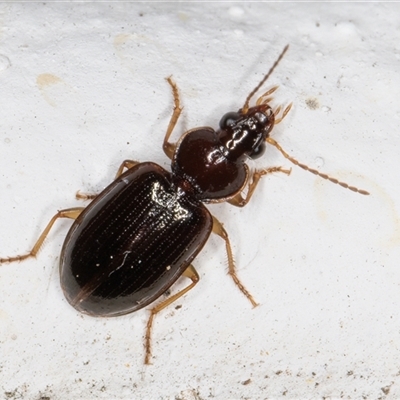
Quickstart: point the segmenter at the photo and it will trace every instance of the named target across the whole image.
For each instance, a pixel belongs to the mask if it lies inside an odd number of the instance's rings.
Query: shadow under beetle
[[[200,279],[192,263],[212,232],[224,239],[228,260],[229,274],[242,293],[246,296],[254,307],[257,303],[238,278],[228,235],[223,226],[202,203],[227,202],[235,206],[243,207],[248,203],[262,176],[274,172],[282,172],[289,175],[290,171],[281,167],[250,170],[246,163],[247,158],[255,159],[263,154],[266,142],[273,145],[290,161],[302,168],[351,190],[365,195],[369,193],[356,188],[302,164],[285,152],[276,141],[269,136],[275,124],[281,122],[291,108],[291,104],[282,111],[280,106],[272,110],[270,95],[278,88],[274,87],[258,98],[254,107],[249,107],[249,102],[271,74],[287,50],[287,45],[269,71],[247,98],[243,107],[235,112],[229,112],[222,117],[218,131],[208,127],[194,128],[183,134],[178,143],[171,143],[169,139],[182,110],[177,87],[171,78],[166,78],[173,91],[174,108],[164,140],[163,149],[172,162],[170,172],[151,162],[140,163],[135,161],[127,160],[122,163],[113,182],[98,195],[77,195],[78,198],[94,199],[87,207],[77,207],[59,211],[54,215],[30,252],[23,255],[0,259],[0,263],[20,261],[36,255],[56,220],[60,218],[69,218],[74,220],[63,245],[60,260],[60,276],[62,289],[69,303],[80,312],[99,317],[118,316],[136,311],[152,303],[168,290],[179,277],[184,276],[190,279],[191,283],[181,291],[163,300],[151,309],[145,335],[145,363],[149,365],[151,356],[151,334],[154,316],[193,288]]]

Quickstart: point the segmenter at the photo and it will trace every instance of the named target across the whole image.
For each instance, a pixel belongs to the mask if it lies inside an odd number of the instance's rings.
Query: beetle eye
[[[266,148],[265,143],[263,140],[249,155],[250,158],[252,159],[256,159],[260,157],[264,154]]]
[[[235,124],[236,121],[242,117],[242,114],[241,114],[237,112],[228,112],[230,113],[226,113],[221,119],[219,124],[221,129],[223,129],[223,130]]]

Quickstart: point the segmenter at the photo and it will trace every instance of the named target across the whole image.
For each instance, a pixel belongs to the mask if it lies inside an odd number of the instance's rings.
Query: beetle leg
[[[77,208],[72,208],[58,211],[52,218],[42,233],[30,252],[26,254],[12,257],[4,258],[0,258],[0,263],[13,262],[17,261],[21,261],[30,257],[35,257],[37,254],[53,225],[57,219],[61,218],[65,218],[76,219],[83,210],[85,208],[79,207],[75,207]]]
[[[162,310],[178,299],[194,287],[198,282],[200,278],[197,272],[193,266],[189,265],[182,275],[192,280],[192,283],[188,286],[159,304],[150,310],[150,316],[147,324],[145,338],[145,350],[146,348],[145,364],[150,364],[151,352],[151,333],[153,322],[154,316]]]
[[[140,163],[138,161],[130,160],[124,160],[121,164],[116,174],[115,180],[117,178],[125,172],[124,169],[129,169]],[[76,199],[85,201],[88,200],[92,200],[98,196],[98,193],[81,193],[79,190],[76,194]]]
[[[244,286],[239,279],[236,273],[236,269],[233,257],[233,255],[228,235],[221,222],[220,222],[212,215],[213,221],[213,226],[212,231],[219,236],[225,241],[226,248],[226,252],[228,257],[228,268],[229,266],[228,272],[231,277],[240,290],[248,299],[255,308],[258,305],[252,296]]]
[[[83,193],[79,191],[77,191],[75,196],[77,200],[81,200],[84,201],[88,200],[92,200],[98,196],[98,193]]]
[[[174,106],[173,113],[170,120],[164,140],[163,145],[163,149],[168,158],[172,160],[176,147],[176,143],[171,143],[168,141],[171,134],[178,120],[182,110],[182,107],[180,106],[180,102],[178,89],[176,84],[171,77],[166,78],[172,89],[174,100]]]
[[[117,178],[125,172],[124,170],[126,167],[126,171],[127,170],[134,167],[135,166],[140,163],[139,161],[131,160],[124,160],[121,164],[117,172],[115,179]]]
[[[278,172],[282,172],[288,175],[290,174],[291,170],[285,169],[282,167],[273,167],[259,170],[255,170],[252,176],[251,181],[248,186],[247,195],[244,197],[241,191],[232,198],[228,200],[228,203],[238,207],[244,207],[250,200],[262,176],[263,176],[269,173]]]

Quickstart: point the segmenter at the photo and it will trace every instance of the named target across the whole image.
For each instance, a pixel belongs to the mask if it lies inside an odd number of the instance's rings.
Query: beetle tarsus
[[[199,282],[200,278],[197,272],[193,266],[189,265],[187,269],[183,272],[182,276],[184,276],[192,280],[191,284],[177,293],[160,303],[156,306],[150,310],[150,314],[149,319],[147,323],[145,337],[145,353],[146,351],[145,360],[145,364],[150,364],[151,356],[151,351],[152,347],[151,342],[151,333],[153,324],[154,316],[168,306],[177,300],[185,294],[195,286]]]
[[[168,158],[172,160],[174,154],[176,149],[176,143],[169,142],[170,135],[171,135],[175,127],[181,113],[183,109],[180,104],[180,100],[178,88],[175,82],[173,81],[171,76],[166,78],[172,89],[174,101],[173,113],[170,120],[165,136],[163,144],[163,149]]]
[[[12,257],[4,258],[0,258],[0,263],[9,263],[13,262],[22,261],[26,259],[31,257],[35,257],[38,252],[42,246],[44,241],[52,227],[57,219],[62,218],[67,218],[76,219],[82,211],[84,209],[81,207],[75,207],[77,208],[72,208],[58,211],[52,218],[44,230],[41,234],[30,252],[24,255],[20,255]]]
[[[271,168],[262,169],[254,171],[253,175],[248,185],[247,192],[245,198],[241,191],[228,201],[230,204],[239,207],[244,207],[249,202],[252,197],[257,186],[262,176],[267,174],[277,172],[281,172],[290,175],[292,169],[286,169],[283,167],[269,167]]]
[[[234,282],[239,289],[248,299],[255,308],[258,304],[250,293],[241,282],[236,273],[236,269],[234,261],[233,254],[231,247],[230,242],[228,235],[221,222],[217,221],[219,220],[213,216],[213,232],[222,238],[225,242],[228,259],[228,273],[232,278]]]

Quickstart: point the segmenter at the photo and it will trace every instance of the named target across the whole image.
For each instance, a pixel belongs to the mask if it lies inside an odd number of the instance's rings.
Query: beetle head
[[[261,87],[272,73],[288,49],[288,44],[283,50],[278,58],[268,72],[254,89],[250,93],[247,97],[244,106],[237,112],[230,112],[224,115],[220,122],[220,128],[217,133],[223,149],[223,153],[225,157],[234,161],[242,161],[246,156],[254,159],[259,157],[264,153],[265,147],[265,142],[275,123],[275,115],[271,108],[268,104],[269,98],[264,98],[265,95],[273,93],[277,87],[272,89],[264,95],[259,98],[255,107],[249,107],[250,100]],[[291,108],[289,107],[286,112]]]
[[[268,104],[261,104],[246,110],[241,109],[237,112],[230,112],[225,114],[220,121],[220,128],[217,132],[219,140],[223,148],[223,153],[227,158],[235,161],[243,159],[247,156],[253,159],[260,157],[264,153],[265,147],[265,141],[268,137],[274,125],[274,114],[271,108]]]

